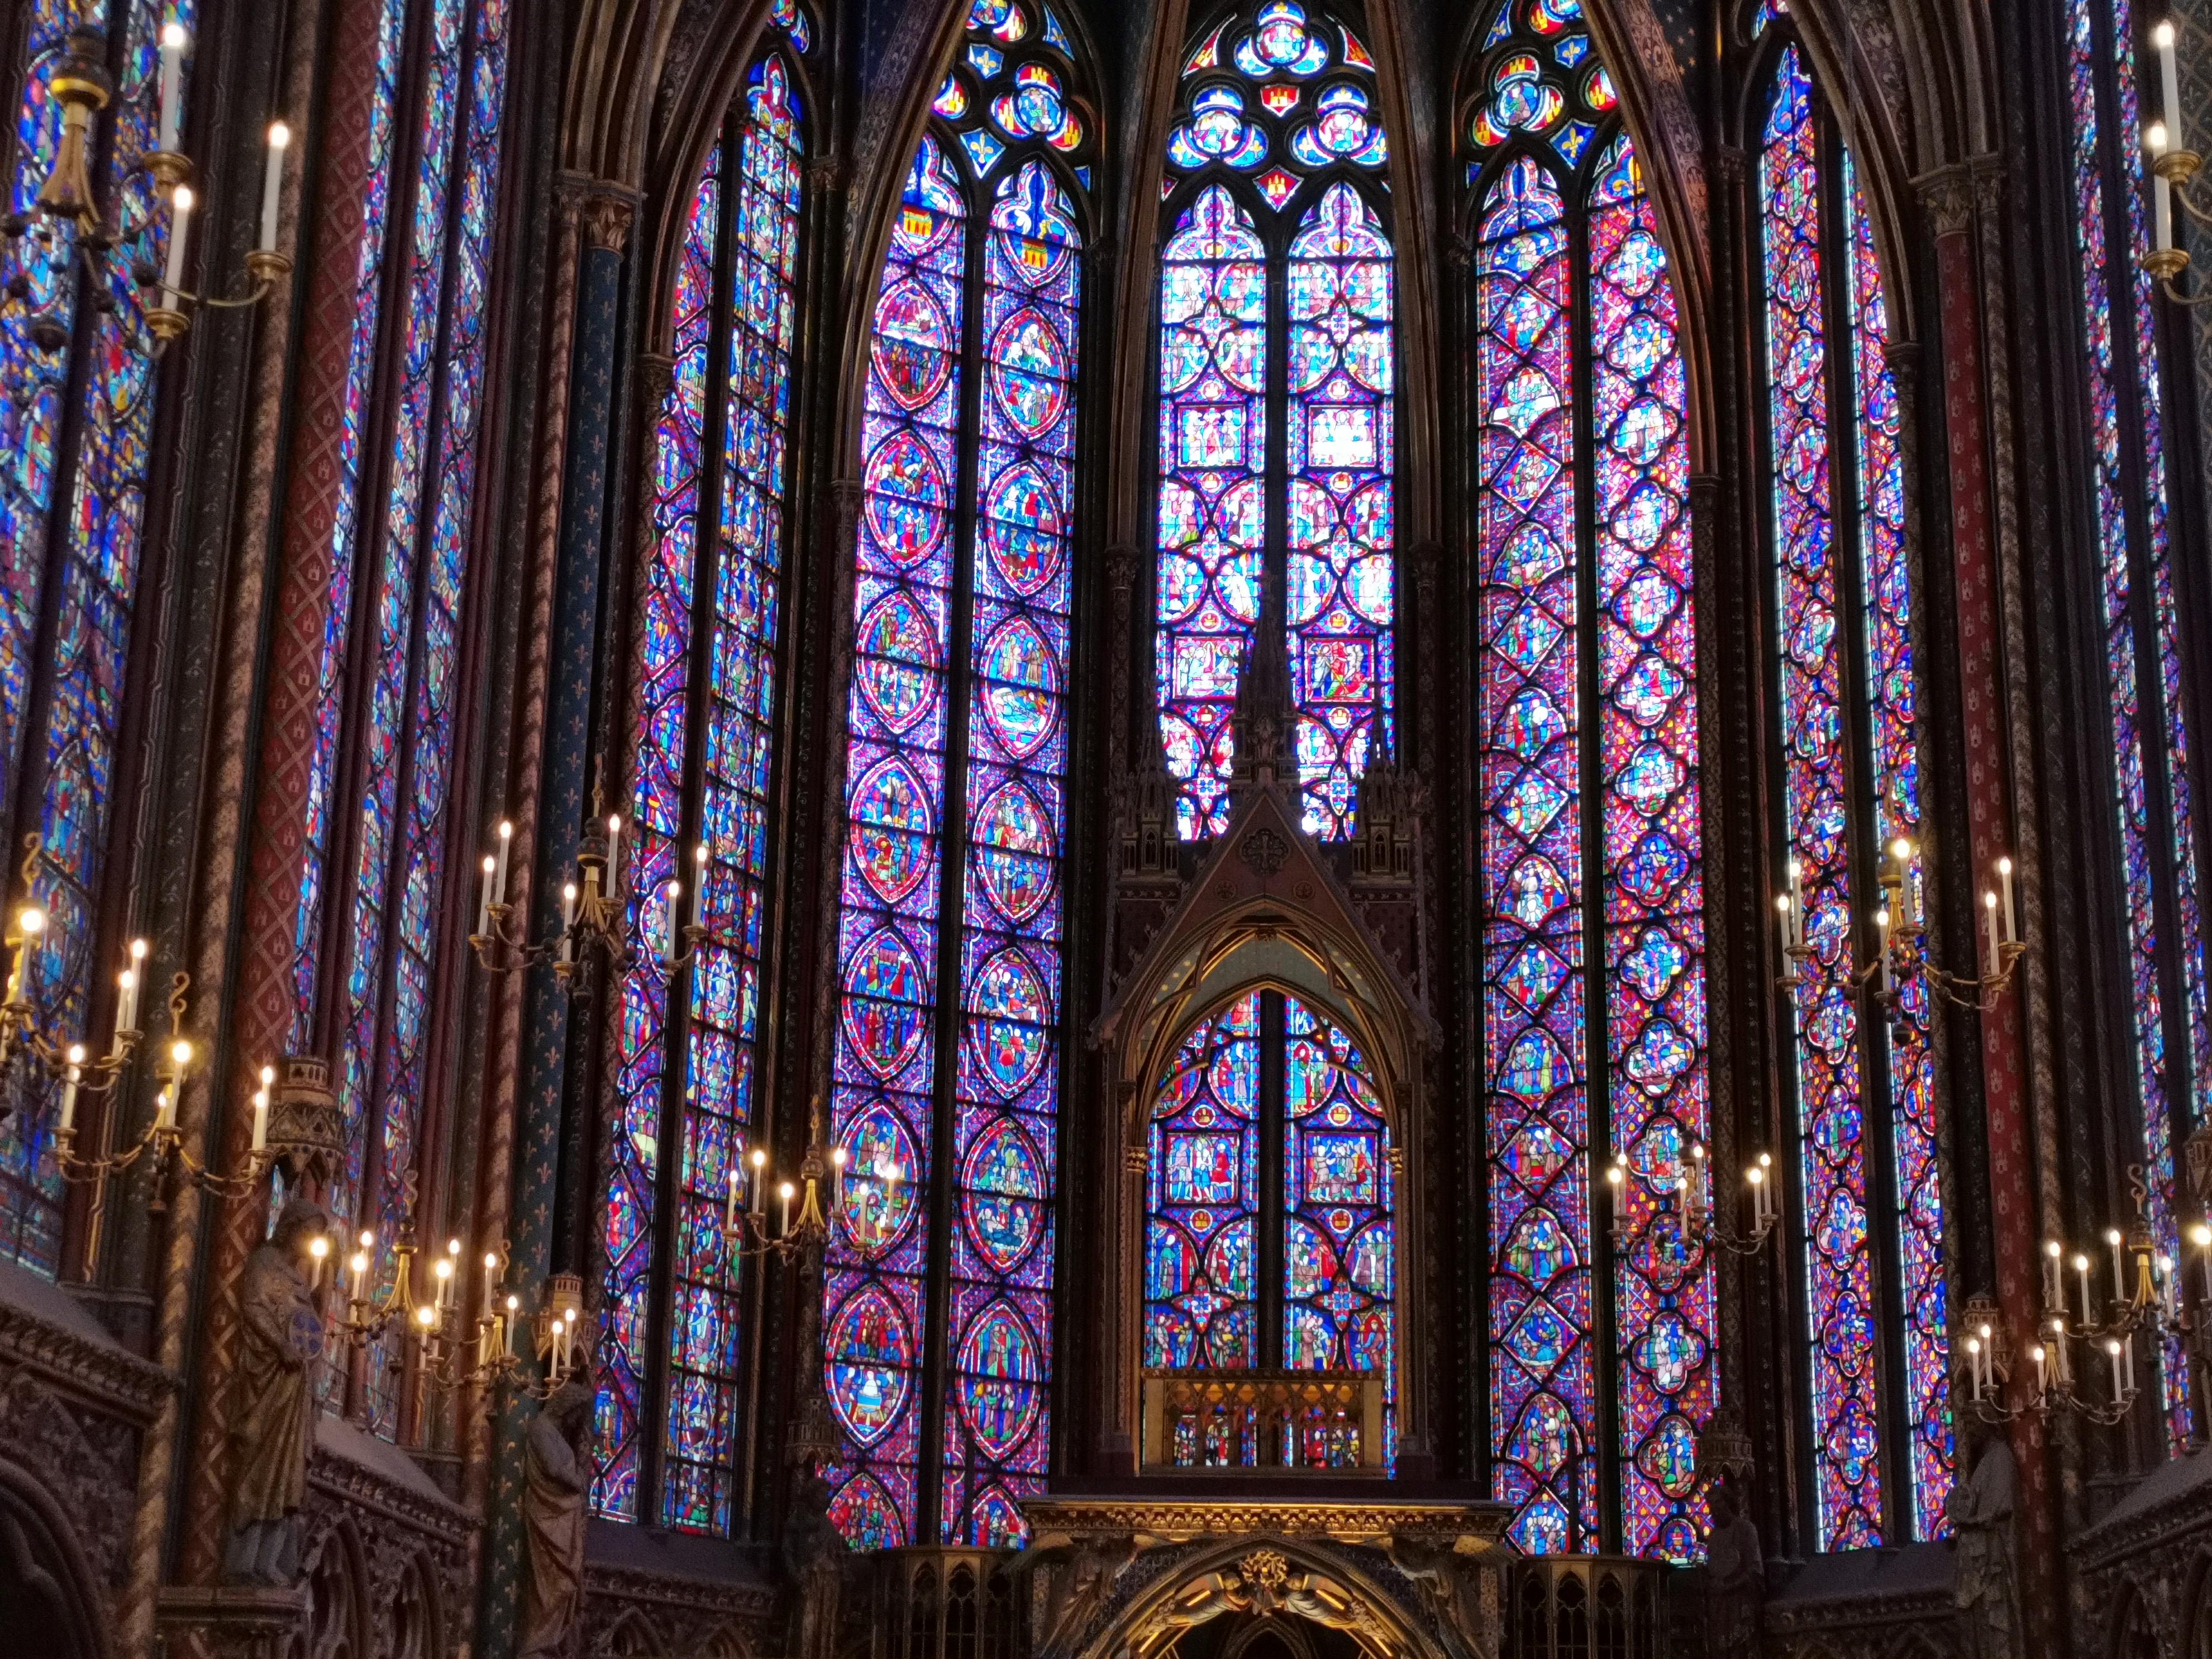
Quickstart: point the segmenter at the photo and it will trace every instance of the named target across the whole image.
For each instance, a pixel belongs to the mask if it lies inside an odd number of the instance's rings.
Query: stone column
[[[1939,335],[1957,619],[1955,659],[1963,732],[1970,868],[1989,872],[2002,854],[2020,858],[2013,818],[1998,568],[1994,544],[1982,303],[1975,262],[1972,192],[1966,168],[1953,167],[1916,180],[1934,236],[1939,294]],[[2034,1331],[2039,1311],[2036,1250],[2038,1226],[2021,994],[2015,986],[1979,1019],[1997,1297],[2010,1330]],[[2059,1581],[2054,1514],[2041,1419],[2024,1409],[2009,1427],[2019,1471],[2021,1528],[2021,1587],[2030,1651],[2057,1651],[2060,1639],[2053,1587]],[[2015,1364],[2009,1389],[2012,1406],[2026,1407],[2034,1387],[2031,1367]]]

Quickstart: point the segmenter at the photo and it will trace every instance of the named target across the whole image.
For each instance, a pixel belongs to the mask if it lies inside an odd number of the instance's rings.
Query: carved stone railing
[[[1258,1371],[1152,1370],[1143,1378],[1143,1465],[1148,1470],[1383,1473],[1386,1466],[1384,1379],[1380,1373],[1309,1370]]]

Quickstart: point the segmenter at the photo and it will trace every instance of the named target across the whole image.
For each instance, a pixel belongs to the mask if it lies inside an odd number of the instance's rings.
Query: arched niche
[[[1187,890],[1182,902],[1093,1026],[1111,1097],[1109,1130],[1117,1175],[1103,1262],[1111,1265],[1098,1310],[1108,1366],[1104,1431],[1109,1455],[1133,1468],[1139,1451],[1144,1352],[1147,1172],[1154,1101],[1188,1033],[1252,993],[1280,993],[1341,1032],[1359,1052],[1395,1160],[1395,1319],[1398,1473],[1422,1476],[1430,1471],[1425,1375],[1419,1363],[1426,1315],[1424,1278],[1411,1265],[1424,1260],[1421,1152],[1425,1136],[1426,1070],[1438,1030],[1397,967],[1377,946],[1334,875],[1318,858],[1277,787],[1253,787]]]

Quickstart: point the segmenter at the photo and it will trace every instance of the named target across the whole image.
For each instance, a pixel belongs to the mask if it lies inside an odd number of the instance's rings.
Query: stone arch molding
[[[1465,1656],[1408,1614],[1396,1596],[1334,1551],[1305,1540],[1252,1534],[1224,1540],[1204,1548],[1140,1591],[1088,1640],[1060,1650],[1073,1659],[1153,1659],[1170,1651],[1186,1632],[1223,1617],[1246,1615],[1343,1632],[1370,1659],[1465,1659]]]

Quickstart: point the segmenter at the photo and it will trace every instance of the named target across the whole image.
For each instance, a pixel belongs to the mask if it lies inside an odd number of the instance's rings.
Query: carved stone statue
[[[596,1389],[586,1376],[574,1375],[544,1401],[528,1428],[526,1443],[526,1488],[523,1501],[528,1569],[518,1634],[517,1659],[547,1659],[563,1653],[581,1606],[586,1519],[586,1500],[591,1473],[590,1440]]]
[[[323,1352],[324,1326],[313,1298],[305,1264],[307,1241],[326,1231],[328,1219],[319,1206],[296,1195],[286,1202],[270,1237],[252,1254],[245,1267],[240,1291],[242,1335],[232,1385],[232,1471],[226,1573],[234,1583],[288,1587],[299,1577],[307,1465],[316,1413],[311,1364]]]
[[[2017,1467],[2004,1434],[1968,1415],[1962,1422],[1961,1451],[1972,1459],[1970,1475],[1954,1488],[1950,1501],[1957,1638],[1964,1659],[2015,1659],[2020,1625],[2013,1540]]]
[[[1765,1586],[1762,1546],[1757,1527],[1745,1511],[1742,1498],[1733,1481],[1723,1480],[1715,1483],[1711,1492],[1711,1524],[1707,1563],[1708,1650],[1717,1659],[1753,1659],[1759,1651],[1760,1616]]]

